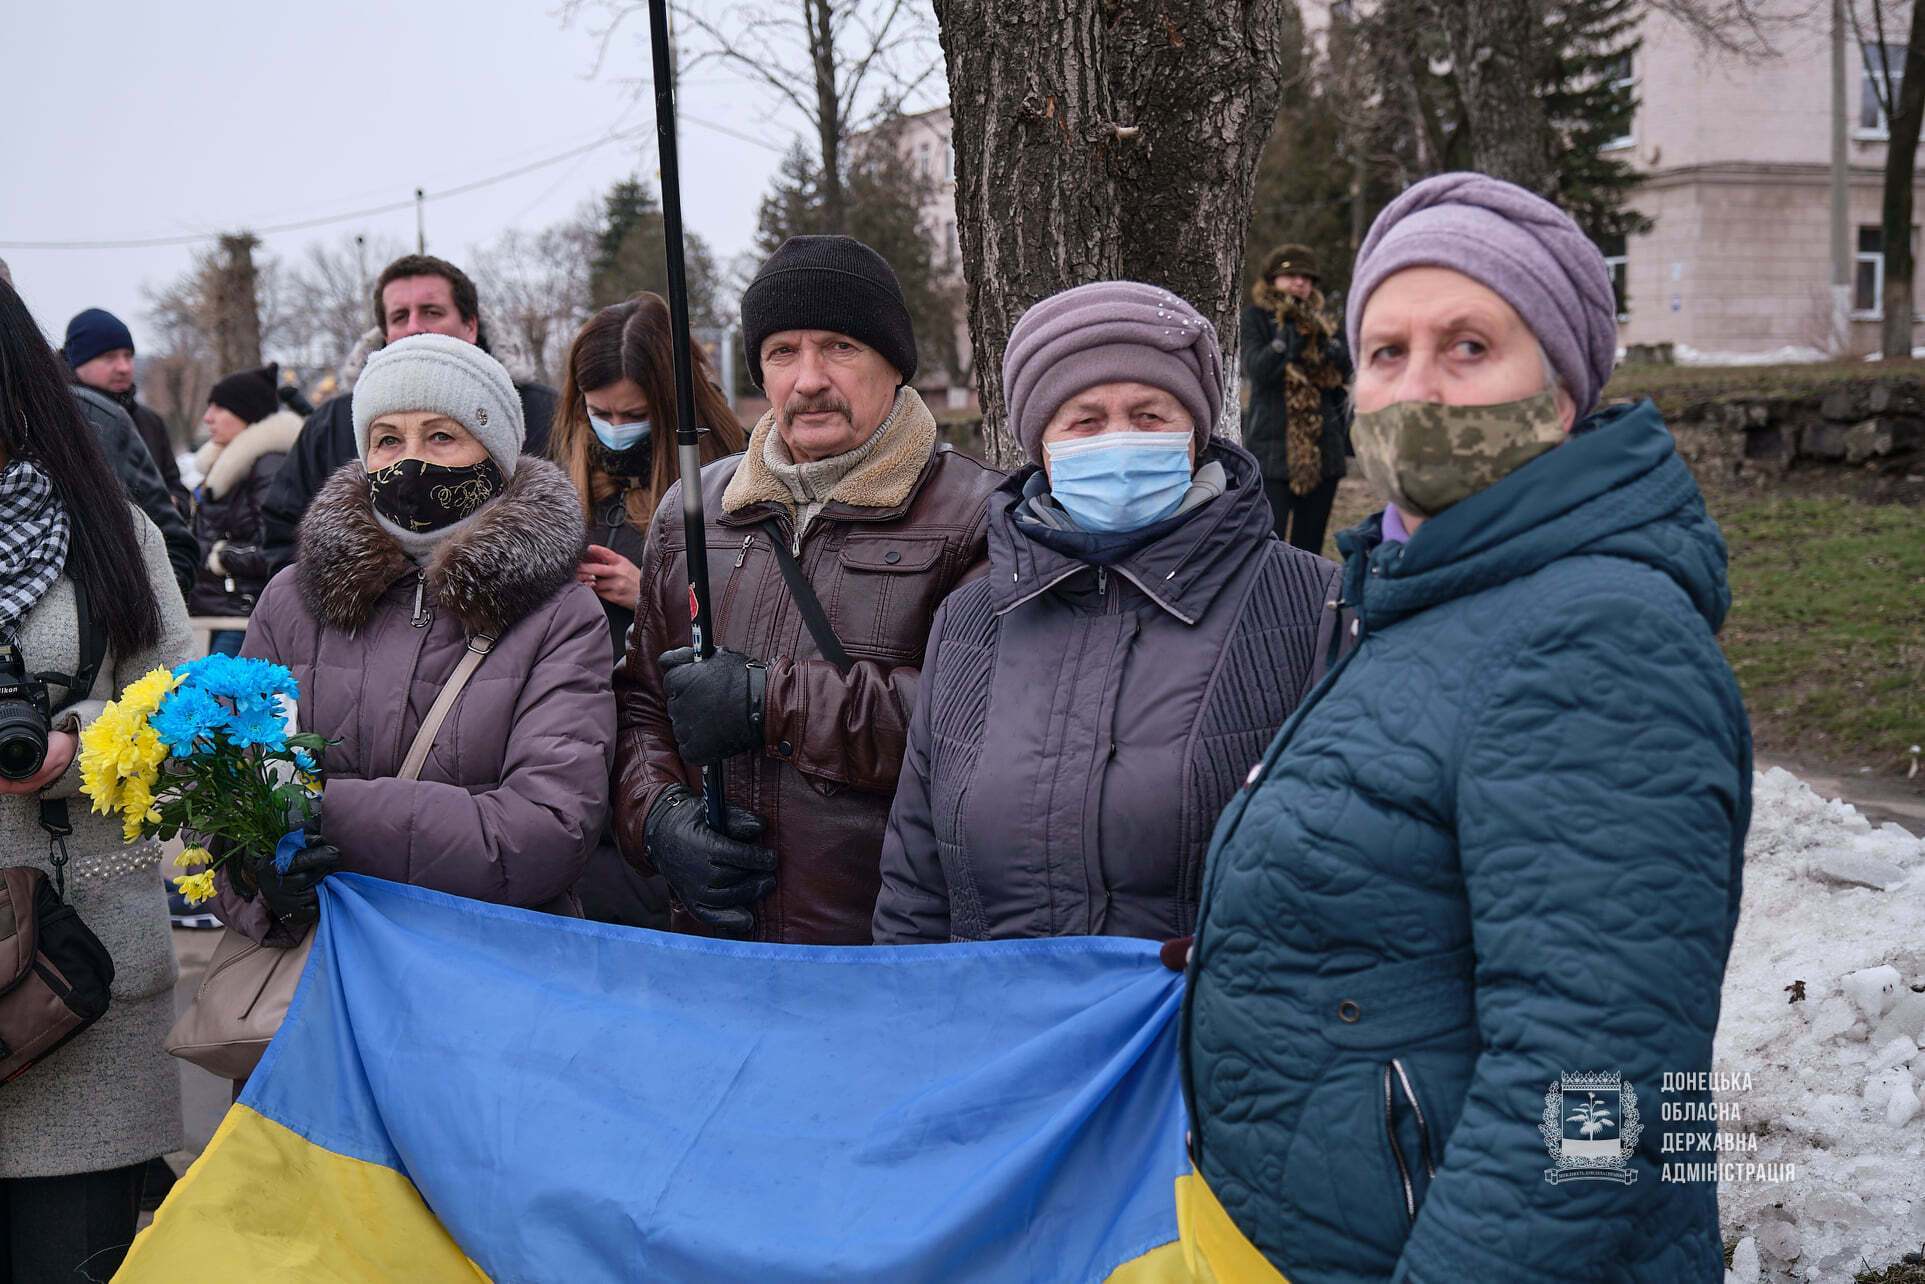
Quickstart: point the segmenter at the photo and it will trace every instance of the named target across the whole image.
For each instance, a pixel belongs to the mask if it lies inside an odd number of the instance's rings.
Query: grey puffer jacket
[[[169,932],[163,874],[161,846],[151,839],[125,844],[118,814],[95,814],[82,793],[77,763],[41,793],[51,799],[66,799],[74,833],[68,838],[67,899],[107,949],[115,968],[109,1009],[99,1021],[0,1091],[0,1179],[53,1176],[105,1170],[145,1161],[181,1146],[180,1072],[161,1046],[174,1018],[173,984],[178,974]],[[93,722],[125,686],[156,668],[174,666],[191,657],[192,638],[161,535],[149,519],[134,511],[139,556],[159,608],[161,635],[157,645],[133,656],[109,653],[88,696],[55,714],[54,726],[77,732]],[[72,583],[63,573],[24,620],[20,648],[34,672],[72,672],[79,662],[80,646]],[[36,795],[0,795],[0,863],[51,871],[48,836],[40,827]],[[68,694],[55,686],[56,702]]]
[[[1036,539],[1034,520],[1019,515],[1031,469],[1008,480],[989,501],[989,573],[948,596],[934,620],[921,692],[884,844],[873,937],[880,944],[1092,934],[1166,938],[1188,934],[1195,921],[1203,856],[1217,816],[1309,685],[1333,624],[1335,565],[1275,540],[1256,461],[1238,446],[1219,441],[1203,457],[1223,464],[1229,488],[1144,546],[1106,567],[1090,565]]]
[[[323,488],[301,524],[299,562],[273,577],[255,609],[241,654],[286,664],[300,685],[299,726],[335,740],[323,757],[322,834],[341,851],[343,869],[493,902],[566,913],[578,912],[570,891],[606,824],[614,738],[608,627],[596,596],[573,578],[585,545],[580,510],[572,485],[554,464],[523,456],[502,495],[418,569],[372,518],[365,467],[344,465]],[[423,718],[474,636],[498,638],[445,720],[417,782],[395,778]],[[218,909],[223,920],[256,940],[291,942],[258,899],[244,900],[222,878]]]

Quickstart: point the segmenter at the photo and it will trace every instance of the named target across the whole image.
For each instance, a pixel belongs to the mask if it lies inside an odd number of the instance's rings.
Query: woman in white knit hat
[[[300,685],[299,724],[334,741],[323,759],[325,786],[307,847],[283,873],[268,862],[222,882],[219,908],[224,921],[257,940],[289,946],[316,914],[318,882],[337,868],[489,901],[570,914],[579,912],[570,891],[604,826],[615,728],[605,618],[595,594],[576,580],[584,544],[578,497],[554,464],[524,455],[521,399],[501,364],[473,344],[425,333],[401,340],[374,354],[354,391],[353,415],[360,460],[335,472],[301,522],[298,561],[270,582],[256,607],[242,654],[288,665]],[[439,729],[417,779],[397,779],[423,718],[470,651],[484,656]]]

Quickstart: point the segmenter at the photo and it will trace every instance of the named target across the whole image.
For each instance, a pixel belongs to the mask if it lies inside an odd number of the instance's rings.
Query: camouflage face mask
[[[1354,417],[1352,444],[1365,477],[1406,515],[1430,517],[1484,489],[1561,443],[1566,436],[1554,393],[1550,389],[1524,400],[1488,405],[1447,405],[1431,402],[1402,402]]]

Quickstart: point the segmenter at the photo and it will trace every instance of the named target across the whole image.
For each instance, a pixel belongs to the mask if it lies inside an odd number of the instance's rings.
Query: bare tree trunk
[[[1914,5],[1896,109],[1890,114],[1882,214],[1885,273],[1883,282],[1881,352],[1887,358],[1909,358],[1913,344],[1915,256],[1911,238],[1917,148],[1925,113],[1925,0]]]
[[[840,113],[832,9],[830,0],[802,0],[817,104],[816,119],[821,162],[823,211],[830,227],[839,232],[846,229],[846,209],[841,160],[843,125]]]
[[[1284,0],[934,0],[947,67],[956,142],[958,218],[986,448],[993,462],[1006,465],[1021,458],[1007,428],[1001,367],[1009,331],[1028,305],[1072,285],[1131,277],[1166,288],[1193,303],[1218,329],[1234,391],[1242,257],[1258,158],[1275,118],[1281,85]],[[1226,394],[1224,429],[1236,423],[1236,398]]]
[[[252,254],[259,241],[248,233],[222,235],[219,241],[219,257],[213,265],[207,285],[207,300],[215,343],[215,356],[219,377],[261,365],[261,326],[257,294],[257,271]]]
[[[1550,125],[1540,92],[1543,83],[1542,8],[1535,0],[1444,0],[1436,6],[1449,38],[1470,132],[1474,168],[1547,196],[1554,196],[1556,183]]]

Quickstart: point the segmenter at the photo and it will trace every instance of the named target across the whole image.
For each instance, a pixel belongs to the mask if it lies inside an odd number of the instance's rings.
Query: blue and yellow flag
[[[1190,1279],[1177,1244],[1174,1181],[1186,1171],[1174,1032],[1182,979],[1159,964],[1154,943],[1092,938],[906,948],[817,948],[716,941],[565,920],[348,874],[324,882],[322,926],[289,1017],[247,1089],[131,1252],[119,1280],[371,1281],[1106,1281],[1151,1284]]]

